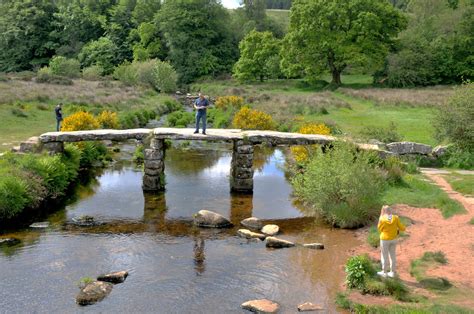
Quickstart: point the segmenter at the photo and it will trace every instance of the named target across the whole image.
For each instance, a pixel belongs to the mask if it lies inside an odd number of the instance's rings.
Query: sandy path
[[[415,208],[404,205],[394,206],[396,212],[413,220],[413,224],[407,228],[408,237],[401,240],[397,250],[398,271],[400,278],[410,286],[417,287],[416,281],[409,273],[410,261],[419,258],[427,251],[441,251],[445,253],[448,261],[447,265],[440,265],[428,270],[427,274],[431,276],[437,276],[446,278],[455,285],[474,289],[474,225],[469,224],[470,219],[474,216],[474,198],[466,197],[452,189],[445,179],[438,174],[426,174],[430,179],[444,189],[450,197],[460,202],[469,213],[454,216],[448,219],[443,218],[439,210],[432,208]],[[380,251],[364,244],[354,250],[356,254],[368,252],[371,257],[380,259]],[[359,233],[362,240],[366,243],[367,228]]]

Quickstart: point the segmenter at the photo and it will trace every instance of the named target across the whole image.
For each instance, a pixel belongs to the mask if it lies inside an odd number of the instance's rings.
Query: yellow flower
[[[87,112],[81,111],[82,112],[77,112],[65,118],[62,124],[61,131],[70,131],[89,130],[98,129],[100,126],[98,122],[92,114]]]

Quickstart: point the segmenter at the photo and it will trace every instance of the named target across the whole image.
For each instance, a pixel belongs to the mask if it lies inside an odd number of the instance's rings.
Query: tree
[[[0,71],[13,71],[30,70],[36,67],[47,64],[50,57],[54,55],[55,43],[50,40],[50,34],[53,29],[52,21],[54,20],[54,15],[56,8],[51,1],[39,0],[21,0],[15,1],[9,0],[0,2]]]
[[[229,15],[227,11],[218,0],[165,0],[156,18],[168,49],[169,49],[168,58],[178,73],[180,82],[188,83],[199,77],[207,75],[214,76],[221,73],[229,72],[237,57],[237,47],[229,27]]]
[[[286,37],[283,45],[284,57],[283,64],[290,65],[285,73],[290,76],[300,72],[312,79],[328,69],[332,75],[332,84],[341,85],[341,73],[348,66],[363,66],[370,70],[374,70],[382,65],[385,57],[394,43],[395,38],[407,23],[401,13],[386,1],[372,0],[296,0],[292,3],[289,32]]]
[[[275,39],[271,32],[258,32],[253,30],[239,43],[240,53],[240,58],[234,67],[234,75],[238,80],[243,81],[254,79],[258,79],[262,81],[266,78],[272,75],[275,70],[273,64],[274,58],[278,56],[279,40]]]
[[[107,37],[102,37],[97,40],[90,42],[83,47],[78,57],[82,67],[86,67],[94,65],[98,65],[104,69],[104,74],[108,74],[112,73],[114,68],[121,60],[117,58],[118,49],[116,45]]]

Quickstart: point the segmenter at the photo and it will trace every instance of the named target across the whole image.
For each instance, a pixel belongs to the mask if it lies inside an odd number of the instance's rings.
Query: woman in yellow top
[[[393,215],[393,209],[385,204],[382,208],[381,213],[378,224],[378,229],[380,233],[381,261],[382,267],[382,271],[378,272],[378,274],[384,277],[388,276],[393,278],[395,276],[396,268],[396,251],[397,237],[400,231],[405,231],[405,226],[401,222],[397,215]],[[388,262],[390,258],[390,270],[388,273]]]

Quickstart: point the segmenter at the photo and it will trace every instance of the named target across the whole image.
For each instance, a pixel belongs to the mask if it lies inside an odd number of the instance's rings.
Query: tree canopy
[[[406,26],[406,21],[401,12],[387,2],[375,0],[296,0],[292,3],[290,28],[283,44],[284,48],[283,60],[284,68],[289,76],[301,73],[306,76],[313,78],[325,71],[329,70],[332,75],[332,84],[341,85],[341,72],[349,66],[361,66],[367,69],[377,69],[381,64],[395,42],[395,37]]]

